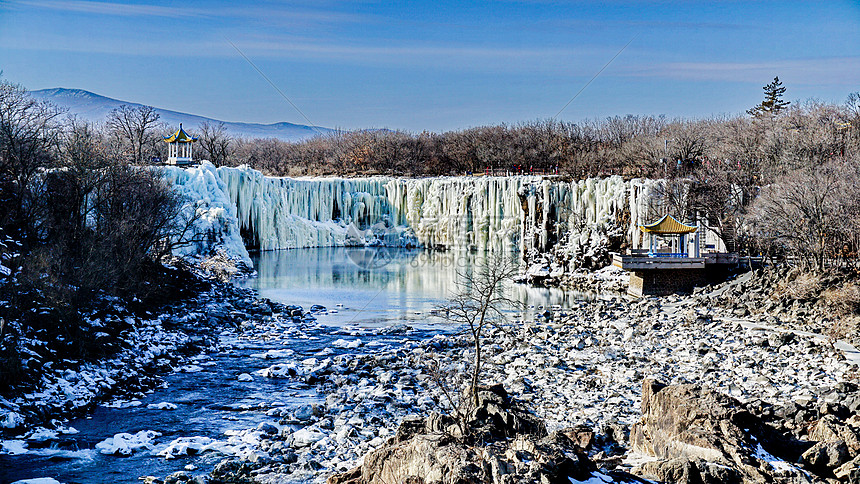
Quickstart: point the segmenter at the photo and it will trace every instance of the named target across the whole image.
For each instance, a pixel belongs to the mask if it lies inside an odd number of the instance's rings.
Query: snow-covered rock
[[[171,442],[163,449],[157,452],[156,455],[169,459],[187,455],[195,455],[207,451],[217,451],[223,453],[229,453],[229,447],[225,442],[217,441],[208,437],[196,436],[190,437],[180,437]]]
[[[27,445],[25,441],[21,440],[0,440],[0,454],[8,454],[15,455],[24,454],[28,452]]]
[[[135,434],[123,433],[119,433],[96,444],[96,449],[103,454],[124,456],[128,456],[137,451],[152,449],[153,445],[152,440],[162,434],[151,430],[143,430]]]
[[[276,364],[266,368],[256,371],[255,374],[268,378],[287,378],[295,376],[299,373],[300,367],[294,363],[285,363],[283,364]]]
[[[63,484],[55,479],[51,478],[44,477],[42,478],[36,478],[20,480],[14,482],[11,484]]]
[[[305,427],[291,434],[293,446],[297,448],[302,448],[307,447],[325,438],[327,435],[318,429],[311,427]]]
[[[147,407],[148,409],[167,410],[173,410],[177,409],[177,405],[169,402],[161,402],[154,404],[148,404]]]

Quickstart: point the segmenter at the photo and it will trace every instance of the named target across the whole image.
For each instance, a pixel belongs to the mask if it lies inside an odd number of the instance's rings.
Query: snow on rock
[[[22,440],[0,440],[0,454],[7,454],[16,455],[23,454],[28,452],[26,442]]]
[[[28,433],[26,437],[28,441],[35,442],[44,442],[50,440],[56,439],[59,433],[57,430],[53,430],[44,428],[37,428],[29,433]]]
[[[361,340],[357,339],[351,341],[340,338],[331,343],[331,346],[341,348],[354,349],[359,348],[362,344]]]
[[[161,402],[154,404],[148,404],[147,407],[148,409],[165,410],[174,410],[178,408],[175,404],[168,402]]]
[[[325,438],[327,435],[318,429],[311,427],[305,427],[295,432],[291,435],[292,439],[292,445],[297,448],[307,447]]]
[[[264,369],[258,370],[254,373],[267,378],[285,378],[294,377],[300,372],[301,368],[294,363],[286,363],[282,364],[276,364]]]
[[[33,478],[29,479],[19,480],[12,483],[13,484],[63,484],[55,479],[51,478]]]
[[[271,359],[284,358],[292,356],[295,352],[294,350],[287,348],[283,349],[269,350],[263,353],[254,353],[249,356],[253,358],[267,359]]]
[[[207,437],[196,436],[190,437],[180,437],[171,442],[162,450],[156,453],[157,456],[165,457],[165,459],[170,459],[186,455],[195,455],[207,451],[216,451],[224,453],[223,451],[227,444]]]
[[[100,453],[109,455],[128,456],[136,451],[153,449],[152,439],[162,435],[160,432],[149,430],[140,431],[135,434],[123,433],[119,433],[96,444],[96,448]]]
[[[0,427],[9,429],[13,429],[18,427],[24,424],[24,418],[18,413],[13,411],[9,411],[4,414],[0,414],[0,415],[4,415],[0,419]]]
[[[216,440],[201,436],[181,437],[176,439],[155,454],[168,460],[187,455],[195,455],[207,452],[216,452],[227,455],[232,455],[245,460],[254,460],[259,457],[268,455],[258,449],[261,443],[260,432],[251,430],[244,430],[240,431],[227,431],[229,437],[226,441]]]

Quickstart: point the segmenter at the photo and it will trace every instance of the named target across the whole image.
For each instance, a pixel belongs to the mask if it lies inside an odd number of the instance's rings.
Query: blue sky
[[[251,2],[215,1],[114,3],[79,0],[0,0],[0,67],[5,78],[33,90],[52,87],[80,88],[115,98],[232,121],[307,123],[233,48],[233,42],[317,125],[350,129],[375,127],[438,131],[505,122],[512,123],[553,117],[630,39],[634,40],[558,118],[570,121],[624,114],[648,114],[693,117],[740,113],[762,99],[761,87],[778,74],[787,88],[786,98],[842,102],[850,92],[860,90],[860,3],[844,1],[608,1],[604,2],[533,0],[481,2],[430,1],[367,1]]]

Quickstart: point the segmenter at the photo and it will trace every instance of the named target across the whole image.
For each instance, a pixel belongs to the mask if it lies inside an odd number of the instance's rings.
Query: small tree
[[[126,146],[130,161],[134,164],[141,164],[150,150],[155,145],[154,130],[160,125],[159,121],[160,115],[152,106],[137,106],[123,105],[109,112],[107,123],[108,128],[121,138],[120,142]]]
[[[469,387],[469,394],[473,404],[478,405],[478,386],[483,366],[482,338],[485,328],[490,324],[495,324],[505,319],[504,309],[517,307],[517,303],[506,296],[503,285],[515,276],[516,268],[512,259],[501,254],[495,253],[487,256],[483,264],[479,265],[474,272],[459,274],[458,290],[443,309],[450,321],[465,326],[465,330],[471,338],[474,351],[473,365]]]
[[[220,166],[226,163],[230,153],[231,138],[228,134],[224,123],[220,122],[213,124],[208,121],[204,121],[200,126],[200,133],[199,143],[203,151],[211,162],[216,166]]]
[[[25,249],[36,244],[40,235],[45,206],[40,194],[43,178],[39,174],[42,169],[53,165],[60,132],[57,119],[62,112],[50,103],[34,99],[24,87],[0,79],[0,227],[6,228],[6,234],[23,243]]]
[[[765,98],[762,103],[748,110],[747,113],[755,117],[761,117],[766,116],[773,117],[786,108],[791,103],[788,101],[784,101],[783,96],[786,90],[777,75],[772,82],[763,87]]]

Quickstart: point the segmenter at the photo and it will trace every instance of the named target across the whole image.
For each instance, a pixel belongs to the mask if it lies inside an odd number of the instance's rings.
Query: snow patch
[[[174,410],[178,408],[175,404],[168,402],[161,402],[154,404],[148,404],[147,407],[148,409],[167,410]]]
[[[18,455],[27,453],[28,451],[26,442],[22,440],[0,440],[0,454],[5,454]]]
[[[128,456],[136,451],[152,449],[152,440],[162,434],[158,432],[150,430],[139,431],[135,434],[123,433],[119,433],[96,444],[96,448],[100,453],[109,455]]]

